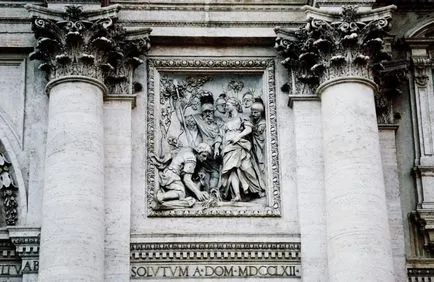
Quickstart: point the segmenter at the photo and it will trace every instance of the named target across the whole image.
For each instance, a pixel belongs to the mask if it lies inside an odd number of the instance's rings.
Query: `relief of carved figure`
[[[279,158],[277,136],[276,103],[274,80],[274,60],[223,60],[221,65],[215,65],[213,60],[202,66],[200,61],[162,59],[152,60],[149,65],[151,69],[147,105],[147,155],[151,156],[146,165],[148,216],[275,216],[280,214]],[[207,146],[206,158],[198,156],[200,146]]]
[[[254,101],[254,98],[253,91],[249,91],[243,94],[242,101],[242,105],[243,115],[247,117],[249,117],[251,112],[251,107]]]
[[[218,186],[221,166],[220,149],[222,141],[221,125],[223,122],[220,118],[214,117],[214,99],[211,92],[206,92],[200,97],[202,114],[196,116],[196,121],[204,143],[208,144],[212,149],[213,152],[212,157],[205,162],[200,172],[201,178],[206,191],[208,191],[218,199],[221,199]]]
[[[151,153],[151,161],[159,171],[159,181],[150,207],[155,210],[193,209],[194,214],[199,210],[213,209],[244,208],[264,205],[266,172],[265,147],[266,128],[265,109],[261,98],[255,95],[254,80],[227,80],[223,78],[195,77],[189,76],[184,79],[178,76],[173,78],[165,77],[161,78],[160,115],[161,138],[157,149],[159,157]],[[249,90],[241,92],[246,84]]]
[[[153,209],[160,209],[165,210],[181,208],[191,208],[196,202],[196,200],[203,201],[209,199],[209,194],[205,191],[200,191],[200,183],[193,182],[193,175],[197,166],[201,163],[205,163],[207,159],[211,156],[211,149],[209,145],[201,143],[194,149],[187,147],[182,148],[175,156],[169,155],[163,158],[159,158],[152,154],[150,158],[159,171],[160,185],[156,192],[155,196]],[[196,199],[191,196],[188,196],[188,193],[192,194]]]
[[[252,132],[253,125],[248,119],[241,117],[242,110],[241,105],[237,99],[231,97],[227,101],[228,119],[223,128],[223,139],[222,150],[223,160],[221,174],[221,187],[225,198],[230,199],[235,202],[263,196],[264,190],[264,185],[258,168],[252,155],[252,145],[249,140],[249,136]]]
[[[215,109],[214,114],[215,118],[218,118],[217,122],[222,121],[222,122],[223,123],[218,125],[223,125],[223,124],[227,119],[227,114],[226,101],[227,97],[225,93],[221,93],[217,98],[215,102]]]
[[[253,125],[252,131],[253,149],[255,159],[259,166],[260,171],[262,176],[265,176],[265,156],[264,152],[265,148],[266,132],[265,107],[261,98],[256,98],[254,102],[251,107],[251,121]]]

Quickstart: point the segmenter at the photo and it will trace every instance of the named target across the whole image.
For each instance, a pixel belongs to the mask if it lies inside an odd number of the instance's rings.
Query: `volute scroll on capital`
[[[275,42],[276,51],[283,57],[282,65],[289,70],[289,82],[282,87],[282,91],[289,92],[290,97],[316,97],[319,86],[329,81],[347,77],[357,77],[375,82],[378,86],[378,90],[374,88],[379,123],[393,123],[393,113],[391,107],[391,97],[400,91],[396,89],[397,82],[405,76],[407,65],[397,61],[391,62],[392,58],[387,46],[393,38],[388,33],[391,27],[391,10],[396,6],[392,6],[368,11],[364,10],[359,11],[358,6],[344,6],[339,13],[309,7],[308,18],[305,26],[298,29],[289,29],[277,27],[275,31],[277,35]]]
[[[390,54],[384,50],[384,38],[390,29],[391,17],[387,16],[366,22],[357,11],[357,6],[344,6],[340,15],[340,20],[333,15],[327,20],[309,17],[305,26],[297,30],[276,28],[276,50],[285,58],[282,62],[284,66],[291,69],[296,68],[300,74],[296,77],[299,83],[306,84],[315,89],[320,84],[328,80],[344,76],[358,76],[372,80],[374,74],[384,69],[383,62],[391,58]]]
[[[38,68],[45,72],[48,80],[71,76],[78,76],[87,77],[98,80],[106,85],[110,94],[133,94],[131,75],[134,69],[143,61],[139,58],[150,49],[149,35],[152,29],[146,28],[129,31],[117,22],[117,14],[120,9],[119,4],[95,10],[84,11],[81,6],[66,6],[64,11],[50,9],[32,5],[26,5],[27,10],[32,14],[32,29],[37,40],[35,51],[30,54],[30,59],[42,61]]]

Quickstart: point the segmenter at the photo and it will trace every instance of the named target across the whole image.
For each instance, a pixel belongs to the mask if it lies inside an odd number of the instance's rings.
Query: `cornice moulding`
[[[23,7],[25,7],[32,17],[40,17],[45,19],[60,20],[64,20],[65,11],[62,9],[53,9],[31,4],[27,4]],[[93,9],[83,10],[82,17],[87,19],[91,21],[102,17],[107,18],[118,18],[118,13],[121,8],[120,4],[113,5],[97,9]]]
[[[312,18],[319,19],[327,21],[332,21],[339,20],[341,13],[341,9],[329,10],[306,5],[301,8],[305,13],[307,18]],[[359,9],[357,16],[362,22],[375,20],[379,18],[392,17],[392,12],[397,9],[397,5],[391,5],[383,7],[374,9]]]
[[[399,128],[399,124],[378,124],[378,126],[379,130],[383,130],[384,131],[388,130],[393,131],[397,131]]]

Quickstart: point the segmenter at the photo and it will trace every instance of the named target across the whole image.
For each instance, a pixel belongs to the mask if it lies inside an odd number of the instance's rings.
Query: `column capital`
[[[343,6],[339,7],[334,4],[333,10],[325,7],[317,8],[308,6],[304,7],[307,19],[306,25],[298,29],[278,28],[274,29],[277,34],[275,48],[284,59],[281,63],[291,72],[289,81],[282,90],[289,92],[290,97],[299,96],[316,96],[318,87],[330,81],[335,81],[340,78],[358,77],[362,79],[367,79],[377,84],[375,95],[379,123],[393,123],[394,118],[391,106],[391,98],[398,92],[396,83],[406,72],[408,63],[400,61],[391,62],[390,47],[393,37],[387,33],[391,26],[392,12],[396,7],[392,5],[376,9],[372,9],[366,6],[361,7],[355,6]]]
[[[339,13],[310,7],[306,9],[308,19],[305,26],[297,30],[276,28],[277,37],[276,42],[276,48],[286,59],[282,62],[286,68],[297,68],[299,74],[297,78],[299,82],[306,84],[311,88],[315,88],[325,81],[344,76],[358,76],[373,80],[374,73],[384,69],[383,62],[391,58],[389,54],[384,48],[384,38],[390,29],[391,17],[390,12],[391,6],[388,11],[375,9],[368,12],[358,12],[358,6],[344,6]]]
[[[71,76],[84,76],[101,81],[107,86],[109,93],[120,94],[132,94],[131,73],[142,61],[139,57],[147,52],[150,48],[149,36],[151,29],[146,28],[129,31],[117,22],[120,5],[114,5],[102,8],[85,10],[80,6],[72,5],[64,6],[64,10],[53,9],[28,4],[26,8],[32,16],[32,29],[37,40],[35,51],[30,54],[30,59],[42,61],[38,68],[46,72],[48,80]]]

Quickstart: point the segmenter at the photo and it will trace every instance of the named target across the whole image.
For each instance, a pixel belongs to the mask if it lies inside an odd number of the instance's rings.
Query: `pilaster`
[[[414,175],[416,180],[417,194],[417,204],[416,209],[412,214],[413,219],[422,235],[425,250],[431,253],[434,252],[434,193],[432,187],[434,187],[434,122],[433,71],[434,63],[429,53],[430,47],[429,41],[425,40],[423,32],[414,32],[414,33],[404,40],[408,47],[410,47],[410,55],[412,63],[412,71],[411,88],[413,89],[414,101],[415,119],[414,124],[417,129],[415,137],[418,141],[415,148],[416,152],[416,156],[414,170]]]

